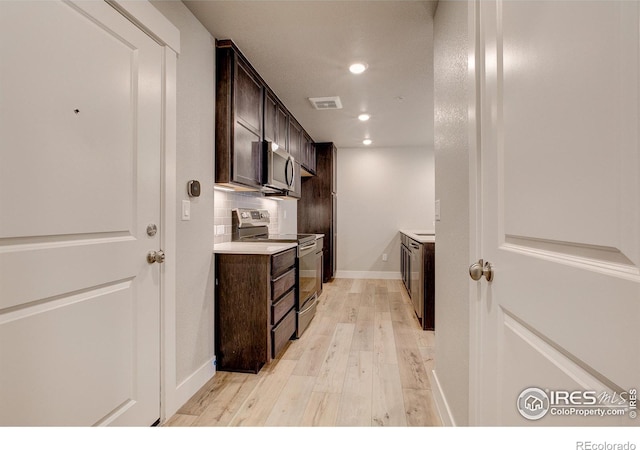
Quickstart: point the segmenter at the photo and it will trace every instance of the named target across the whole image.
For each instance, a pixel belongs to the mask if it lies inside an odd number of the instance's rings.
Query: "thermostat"
[[[200,182],[196,180],[192,180],[188,182],[188,195],[191,197],[199,197],[200,195],[201,188],[200,187]]]

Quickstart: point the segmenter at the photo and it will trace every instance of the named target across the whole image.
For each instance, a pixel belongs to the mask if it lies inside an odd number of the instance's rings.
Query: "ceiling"
[[[247,1],[221,0],[198,1],[184,0],[185,4],[216,39],[231,39],[316,143],[332,140],[338,148],[363,147],[362,140],[369,137],[374,148],[433,147],[433,82],[432,19],[437,1],[395,0],[320,0],[274,1],[252,0]],[[340,96],[343,108],[335,110],[315,110],[307,98]],[[358,61],[365,62],[369,69],[362,74],[353,76],[348,70],[349,65]],[[368,122],[360,122],[356,116],[365,111],[372,117]]]

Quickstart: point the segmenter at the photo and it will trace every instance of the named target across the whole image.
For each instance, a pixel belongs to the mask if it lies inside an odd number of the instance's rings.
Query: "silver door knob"
[[[163,263],[165,260],[165,253],[161,250],[157,251],[150,251],[147,255],[147,260],[149,264],[158,263]]]
[[[469,274],[472,279],[476,281],[480,280],[484,275],[488,282],[493,281],[493,272],[491,264],[480,259],[478,262],[472,264],[469,268]]]

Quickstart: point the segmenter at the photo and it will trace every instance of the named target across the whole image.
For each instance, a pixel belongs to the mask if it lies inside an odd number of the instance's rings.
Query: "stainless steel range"
[[[268,228],[270,217],[268,210],[238,208],[232,210],[232,240],[246,242],[284,242],[297,243],[297,259],[296,272],[297,276],[296,311],[297,320],[296,337],[300,337],[309,325],[316,312],[318,292],[316,288],[319,283],[317,272],[313,270],[304,270],[309,267],[316,267],[316,236],[312,234],[270,234]]]

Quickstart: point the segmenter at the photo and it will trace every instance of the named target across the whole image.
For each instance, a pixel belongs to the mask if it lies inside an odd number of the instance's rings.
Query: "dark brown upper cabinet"
[[[216,40],[216,114],[215,137],[215,183],[237,190],[262,190],[263,166],[263,141],[273,142],[291,154],[301,169],[298,173],[308,176],[315,175],[316,157],[312,139],[261,77],[231,40]],[[300,195],[298,190],[290,196],[296,198]]]
[[[277,125],[277,119],[278,101],[274,94],[270,90],[265,90],[264,109],[264,140],[266,141],[278,143],[276,136],[278,132]]]
[[[262,154],[263,122],[263,95],[264,85],[261,79],[237,48],[230,40],[216,41],[216,95],[215,158],[215,183],[240,190],[259,190],[262,185]]]
[[[265,88],[264,113],[264,140],[275,143],[281,148],[289,152],[288,132],[289,122],[289,114],[277,97],[270,89]]]
[[[302,136],[303,132],[302,128],[299,124],[294,118],[290,117],[289,120],[289,152],[296,161],[301,163],[302,161],[301,154],[302,156]]]
[[[285,108],[279,101],[276,105],[276,128],[277,132],[275,141],[278,146],[285,149],[288,153],[289,149],[289,114]]]
[[[304,131],[302,141],[302,159],[301,163],[302,171],[303,176],[311,176],[316,175],[316,150],[312,138]]]

